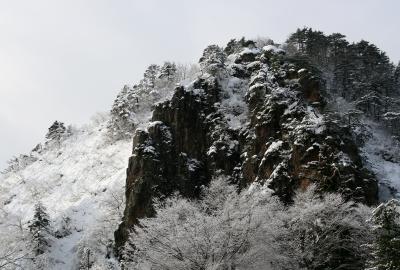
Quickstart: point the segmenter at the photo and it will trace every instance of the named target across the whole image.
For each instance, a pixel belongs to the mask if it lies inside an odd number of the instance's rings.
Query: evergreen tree
[[[224,52],[228,55],[235,53],[237,51],[238,43],[236,40],[237,39],[231,39],[227,44],[225,48],[224,47]]]
[[[79,250],[80,261],[79,262],[79,270],[86,270],[91,269],[94,264],[94,259],[95,259],[94,255],[90,249],[86,247],[82,248],[84,249]]]
[[[204,51],[202,56],[199,61],[202,71],[215,75],[217,72],[225,67],[226,55],[222,49],[219,46],[215,45],[209,45]]]
[[[348,46],[348,42],[345,39],[345,35],[338,33],[334,33],[330,35],[329,34],[328,38],[330,46],[329,55],[329,56],[335,60],[334,63],[334,65],[337,61],[339,57],[340,58],[344,55],[346,51],[346,47]]]
[[[394,112],[388,111],[390,112],[386,112],[383,116],[383,119],[386,124],[386,126],[388,126],[393,134],[398,135],[399,135],[400,119],[400,112]]]
[[[306,51],[306,34],[308,30],[308,28],[304,28],[302,29],[298,28],[296,32],[291,35],[287,41],[288,45],[290,45],[290,47],[289,52],[296,53],[305,53]]]
[[[240,42],[238,42],[241,48],[248,47],[250,47],[255,48],[256,46],[255,42],[252,40],[246,40],[245,37],[243,37],[238,41]]]
[[[268,38],[257,38],[255,41],[251,40],[246,40],[243,36],[240,40],[232,39],[229,41],[223,51],[227,55],[238,53],[244,48],[246,47],[251,48],[261,48],[267,45],[272,45],[274,44],[272,40]]]
[[[125,85],[118,95],[116,99],[113,104],[111,111],[111,118],[108,127],[111,133],[111,136],[115,139],[123,139],[131,136],[135,125],[133,118],[135,112],[139,102],[139,98],[135,91],[138,86],[131,88],[129,86]]]
[[[392,199],[388,202],[380,205],[373,213],[373,221],[375,225],[376,240],[374,248],[374,259],[373,266],[380,270],[395,270],[400,269],[400,201]]]
[[[45,137],[49,141],[60,142],[62,138],[66,135],[66,129],[63,122],[56,121],[49,127],[48,132]]]
[[[159,76],[160,68],[158,65],[152,64],[146,70],[144,74],[144,77],[142,81],[143,85],[148,88],[152,89],[155,87],[155,83],[158,76]]]
[[[46,252],[50,246],[50,237],[51,233],[50,224],[50,220],[48,215],[46,212],[46,208],[39,201],[35,206],[34,215],[32,220],[30,221],[28,226],[32,240],[31,242],[34,254],[37,256],[42,254]]]
[[[165,62],[161,68],[160,69],[160,73],[158,77],[162,79],[167,79],[165,80],[171,81],[173,80],[176,74],[177,70],[177,68],[175,64],[170,62]]]
[[[394,77],[396,92],[399,93],[400,91],[400,62],[399,62],[394,72]]]

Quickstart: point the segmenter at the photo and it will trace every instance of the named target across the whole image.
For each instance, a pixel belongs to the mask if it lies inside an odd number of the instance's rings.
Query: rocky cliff
[[[115,234],[116,244],[119,248],[123,246],[130,232],[142,217],[154,215],[152,203],[155,198],[163,198],[177,192],[186,197],[198,197],[201,187],[220,174],[229,175],[232,182],[243,188],[254,182],[260,182],[271,187],[284,202],[289,203],[295,190],[316,183],[322,192],[336,191],[351,199],[373,205],[378,201],[377,180],[364,166],[352,133],[347,127],[334,120],[326,109],[324,85],[313,72],[290,60],[283,51],[271,44],[258,49],[252,41],[231,44],[223,51],[215,47],[208,48],[202,58],[202,75],[190,84],[177,86],[171,99],[155,105],[150,126],[145,129],[137,129],[134,137],[133,152],[129,160],[126,183],[126,204],[123,221]]]

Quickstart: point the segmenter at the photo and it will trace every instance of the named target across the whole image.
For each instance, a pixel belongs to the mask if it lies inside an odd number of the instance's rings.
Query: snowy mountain
[[[33,149],[31,153],[11,160],[9,168],[0,176],[0,268],[11,269],[120,269],[122,265],[130,269],[250,269],[249,260],[258,265],[271,264],[268,269],[365,269],[368,265],[376,265],[370,251],[354,247],[380,246],[367,241],[374,239],[375,228],[367,220],[380,224],[380,213],[397,207],[393,202],[378,208],[372,218],[367,216],[379,202],[398,197],[400,165],[397,114],[400,87],[397,70],[376,47],[363,43],[347,44],[343,36],[332,35],[328,37],[319,32],[299,30],[284,44],[277,44],[268,39],[230,41],[224,49],[213,44],[205,49],[198,65],[184,66],[168,62],[149,66],[140,82],[123,88],[116,98],[109,114],[97,114],[88,125],[79,128],[67,127],[57,121],[51,126],[44,142]],[[158,242],[148,232],[166,240],[174,248],[151,250]],[[277,247],[266,251],[271,242],[261,244],[258,230],[263,225],[269,227],[260,230]],[[277,255],[267,262],[253,261],[261,256],[258,251]],[[359,64],[357,69],[345,60],[354,56]],[[371,59],[380,63],[374,72],[369,69]],[[317,258],[322,246],[326,248],[324,260]],[[183,237],[181,242],[170,242],[172,235]],[[227,244],[222,239],[233,235],[239,236]],[[193,245],[200,249],[204,243],[204,252],[193,252]],[[257,212],[254,227],[250,215]],[[344,251],[342,243],[355,248]],[[188,229],[182,234],[177,233],[181,227]],[[207,232],[206,237],[199,232],[200,228]],[[253,240],[238,245],[248,237]],[[155,252],[159,261],[152,261]],[[250,223],[251,232],[244,229]],[[305,254],[305,246],[312,251]],[[336,236],[331,246],[332,235]]]

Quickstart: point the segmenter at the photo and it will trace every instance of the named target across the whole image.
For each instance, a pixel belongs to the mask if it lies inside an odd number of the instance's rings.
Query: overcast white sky
[[[4,166],[6,160],[19,153],[27,153],[34,145],[42,140],[49,125],[56,119],[67,123],[80,124],[87,122],[95,112],[108,111],[118,90],[126,83],[131,84],[140,78],[146,66],[166,60],[189,62],[197,61],[205,46],[212,43],[223,45],[231,38],[244,36],[248,37],[267,36],[278,42],[284,41],[297,27],[308,26],[327,32],[342,32],[352,41],[363,39],[373,42],[386,52],[394,62],[400,61],[400,0],[337,0],[333,1],[311,0],[274,0],[203,0],[199,1],[177,0],[26,0],[0,0],[0,168]]]

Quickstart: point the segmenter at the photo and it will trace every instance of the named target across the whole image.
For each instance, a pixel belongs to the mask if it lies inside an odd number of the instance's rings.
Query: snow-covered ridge
[[[46,208],[51,221],[52,235],[50,252],[45,259],[47,266],[43,269],[73,269],[77,264],[84,248],[90,248],[92,252],[102,254],[95,260],[105,259],[94,263],[100,266],[111,263],[106,260],[105,256],[108,251],[108,241],[112,241],[114,231],[120,219],[123,209],[123,198],[126,164],[131,151],[131,140],[122,140],[110,143],[107,133],[106,125],[108,120],[108,116],[98,118],[90,124],[76,130],[59,145],[54,145],[44,150],[38,155],[39,159],[20,171],[13,172],[3,176],[0,182],[0,232],[1,236],[0,253],[4,254],[8,249],[27,249],[29,242],[27,235],[27,225],[33,215],[34,205],[40,201]],[[54,237],[56,231],[61,229],[67,219],[70,234],[60,238]],[[22,262],[28,269],[35,269],[30,266],[31,260],[26,260]]]

